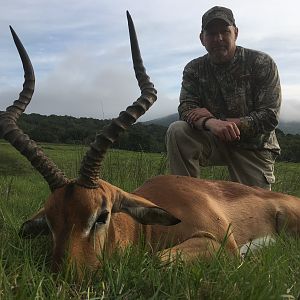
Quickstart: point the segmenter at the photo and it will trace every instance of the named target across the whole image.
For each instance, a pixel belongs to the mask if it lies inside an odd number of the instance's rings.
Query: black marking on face
[[[102,201],[101,208],[100,212],[101,210],[101,212],[107,210],[107,199],[103,196]]]
[[[73,197],[75,188],[75,184],[76,186],[75,182],[72,182],[68,184],[65,188],[65,193],[64,195],[65,199],[69,199]]]

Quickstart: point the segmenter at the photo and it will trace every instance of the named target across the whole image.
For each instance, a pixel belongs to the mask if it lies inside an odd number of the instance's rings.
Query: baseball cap
[[[235,20],[233,14],[231,10],[225,7],[218,6],[214,6],[205,13],[202,17],[202,29],[204,29],[207,27],[208,23],[215,19],[220,19],[225,21],[228,25],[232,25],[235,26]]]

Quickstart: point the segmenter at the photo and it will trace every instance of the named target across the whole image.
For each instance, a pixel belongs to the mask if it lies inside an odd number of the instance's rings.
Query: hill
[[[285,121],[280,121],[279,124],[278,128],[286,134],[300,134],[300,122],[291,121],[293,122]],[[173,122],[179,119],[178,113],[173,113],[175,114],[171,114],[164,117],[151,120],[143,123],[145,124],[155,124],[167,127]]]
[[[279,126],[279,127],[284,133],[289,134],[300,134],[300,122],[296,122],[294,121],[290,122],[284,121],[280,121]]]
[[[179,120],[179,116],[178,113],[174,113],[161,118],[154,119],[146,122],[143,122],[143,124],[155,124],[163,126],[168,127],[171,123],[176,121]]]

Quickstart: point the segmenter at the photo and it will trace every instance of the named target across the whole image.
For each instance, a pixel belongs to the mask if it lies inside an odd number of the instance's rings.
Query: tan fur
[[[218,251],[226,235],[225,249],[230,253],[238,255],[240,247],[250,241],[264,236],[277,234],[281,230],[285,228],[288,233],[298,235],[300,231],[300,204],[299,199],[292,196],[225,181],[211,181],[179,176],[154,176],[131,194],[124,191],[104,181],[100,181],[100,189],[88,189],[75,184],[71,187],[64,187],[54,191],[45,204],[44,211],[38,213],[39,218],[44,212],[50,225],[54,241],[53,250],[53,270],[57,269],[66,252],[70,260],[80,267],[96,268],[99,264],[98,258],[104,247],[109,254],[117,247],[125,247],[130,244],[136,244],[142,233],[148,245],[153,251],[158,252],[162,260],[173,259],[179,252],[184,260],[192,260],[199,256],[206,258],[211,257],[215,251]],[[141,225],[125,212],[117,212],[124,203],[131,206],[137,204],[147,208],[156,205],[162,208],[182,221],[174,226],[150,225]],[[102,209],[104,204],[109,214],[107,223],[97,229],[88,229],[88,220]]]

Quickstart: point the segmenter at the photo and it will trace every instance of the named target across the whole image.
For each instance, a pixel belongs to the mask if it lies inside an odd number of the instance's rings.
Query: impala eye
[[[107,220],[109,213],[107,210],[103,210],[105,211],[102,211],[100,215],[98,216],[96,220],[95,225],[105,224]]]

